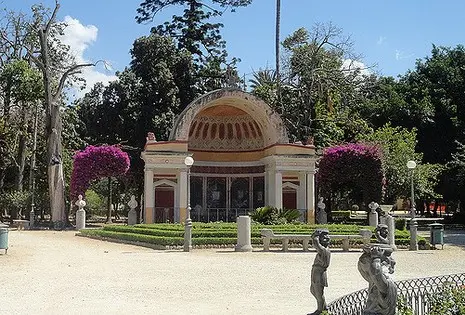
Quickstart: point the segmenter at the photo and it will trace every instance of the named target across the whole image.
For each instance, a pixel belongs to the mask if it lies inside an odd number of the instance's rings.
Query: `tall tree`
[[[276,85],[277,93],[277,105],[280,106],[281,97],[280,96],[280,78],[281,80],[280,71],[280,36],[281,4],[281,0],[276,0],[276,20],[275,41],[275,59],[276,57],[275,63],[276,79],[277,87]]]
[[[422,60],[417,61],[415,70],[409,72],[401,79],[405,85],[405,101],[413,107],[417,104],[423,104],[429,108],[431,112],[430,119],[424,123],[418,126],[419,147],[424,153],[425,160],[434,163],[445,163],[452,159],[452,154],[456,152],[455,140],[465,143],[465,48],[461,44],[454,48],[433,46],[431,55]]]
[[[15,167],[15,190],[21,191],[23,187],[23,183],[24,171],[26,163],[28,135],[33,126],[31,126],[31,120],[34,116],[38,100],[43,97],[43,87],[39,72],[35,69],[32,69],[25,60],[14,60],[7,63],[0,71],[0,83],[5,101],[9,104],[4,106],[8,114],[4,114],[0,119],[4,119],[8,124],[11,133],[15,134],[17,146],[16,151],[16,157],[12,160]],[[10,111],[13,116],[14,120],[9,121]],[[14,125],[9,124],[14,123]]]
[[[276,106],[277,92],[277,83],[265,84],[260,84],[259,88],[254,88],[253,93],[263,98],[281,114],[287,126],[292,140],[306,143],[310,141],[309,137],[314,137],[316,145],[322,147],[353,138],[356,133],[367,129],[367,125],[351,108],[361,97],[359,86],[367,79],[361,73],[361,68],[353,66],[359,57],[353,53],[351,39],[342,35],[342,30],[331,24],[326,25],[316,25],[311,32],[301,28],[284,40],[283,46],[287,53],[284,61],[280,92],[281,106]],[[265,72],[259,73],[257,78],[265,79]]]
[[[152,28],[152,32],[165,36],[169,36],[174,39],[179,49],[185,48],[193,55],[195,66],[197,81],[195,88],[197,93],[203,93],[210,90],[218,88],[225,84],[226,78],[226,69],[233,68],[238,59],[232,58],[229,62],[227,59],[226,42],[221,38],[220,30],[224,25],[220,23],[212,23],[211,20],[221,16],[225,10],[229,10],[233,11],[238,7],[248,6],[253,0],[145,0],[137,10],[138,15],[135,20],[139,23],[151,22],[158,13],[167,7],[176,6],[181,6],[185,8],[182,15],[173,15],[171,22],[166,22],[157,26]]]
[[[195,96],[190,87],[196,83],[193,77],[194,67],[191,54],[185,49],[178,49],[171,38],[154,34],[136,39],[131,50],[132,60],[129,67],[117,75],[118,79],[107,86],[97,85],[79,101],[77,105],[79,118],[83,122],[77,125],[81,136],[88,144],[123,144],[123,148],[130,149],[129,153],[131,158],[131,175],[136,178],[135,182],[139,184],[140,193],[142,193],[143,175],[143,162],[140,158],[140,151],[144,148],[147,132],[154,132],[157,140],[167,140],[175,118]]]
[[[414,182],[416,195],[418,199],[429,199],[441,197],[435,190],[438,181],[439,175],[443,169],[442,165],[436,164],[423,163],[423,154],[415,151],[417,140],[417,130],[414,128],[410,130],[406,128],[398,127],[393,127],[388,124],[369,134],[359,134],[357,138],[362,141],[368,142],[380,146],[383,153],[382,157],[386,178],[384,200],[387,203],[395,203],[396,199],[402,197],[408,197],[410,190],[409,171],[406,165],[407,161],[412,160],[417,161],[417,166],[414,173]]]
[[[43,6],[32,6],[33,16],[32,21],[28,25],[28,29],[39,50],[33,49],[33,45],[22,45],[27,52],[28,57],[42,73],[44,88],[45,119],[46,123],[45,131],[47,147],[47,167],[49,194],[51,211],[51,219],[55,228],[63,228],[67,221],[65,199],[65,183],[63,174],[62,119],[60,110],[62,103],[62,92],[69,79],[83,68],[96,65],[95,63],[77,64],[68,52],[69,47],[61,44],[58,37],[63,34],[65,25],[56,21],[57,13],[60,7],[59,0],[55,0],[55,6],[49,16]],[[11,48],[15,45],[3,32],[1,37]]]

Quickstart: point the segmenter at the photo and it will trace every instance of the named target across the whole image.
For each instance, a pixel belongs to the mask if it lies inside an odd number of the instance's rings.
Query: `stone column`
[[[276,179],[274,175],[274,171],[268,164],[266,167],[266,183],[265,181],[266,196],[265,205],[274,206],[276,202],[276,195],[275,191],[276,187],[275,183]]]
[[[297,200],[297,208],[300,210],[307,209],[306,204],[306,185],[307,187],[306,178],[306,173],[304,172],[299,172],[299,192]]]
[[[310,224],[315,224],[315,211],[314,207],[315,203],[314,190],[314,172],[308,172],[307,175],[307,191],[306,195],[307,223]]]
[[[155,195],[153,179],[153,170],[151,169],[147,169],[145,170],[144,179],[144,191],[145,201],[144,222],[147,223],[153,223],[154,221],[154,217]]]
[[[244,252],[250,252],[252,251],[251,240],[251,221],[249,216],[239,216],[237,219],[237,234],[238,232],[237,240],[237,244],[235,247],[235,251]]]
[[[283,206],[282,201],[282,175],[281,171],[275,171],[274,178],[275,178],[274,182],[275,186],[274,192],[275,190],[275,195],[274,193],[275,199],[274,206],[279,209],[282,209]]]
[[[388,226],[389,236],[389,243],[393,250],[397,250],[397,248],[395,244],[395,221],[394,217],[388,214],[384,217],[386,217],[386,225]]]
[[[265,206],[270,204],[270,200],[269,196],[270,192],[270,186],[269,171],[268,166],[265,167],[264,182],[264,204]]]
[[[418,250],[417,235],[417,231],[418,223],[416,219],[414,218],[409,221],[410,235],[410,245],[409,250],[414,251]]]
[[[187,182],[187,170],[184,169],[179,172],[177,179],[178,179],[179,195],[179,205],[180,217],[179,215],[180,222],[184,222],[186,220],[187,214],[187,195],[188,191]]]

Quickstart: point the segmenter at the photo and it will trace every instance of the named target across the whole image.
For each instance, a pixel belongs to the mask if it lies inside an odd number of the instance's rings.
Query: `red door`
[[[297,209],[296,196],[296,190],[292,190],[294,189],[290,190],[284,190],[283,193],[283,208],[288,209]]]
[[[156,187],[155,192],[155,213],[154,222],[159,223],[174,222],[174,190],[170,187]]]

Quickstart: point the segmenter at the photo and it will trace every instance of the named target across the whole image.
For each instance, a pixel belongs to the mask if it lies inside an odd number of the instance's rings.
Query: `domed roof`
[[[277,143],[289,143],[287,134],[281,119],[267,104],[250,94],[238,90],[222,89],[207,94],[191,103],[178,118],[170,136],[170,140],[187,141],[189,150],[215,151],[247,151],[258,150]]]

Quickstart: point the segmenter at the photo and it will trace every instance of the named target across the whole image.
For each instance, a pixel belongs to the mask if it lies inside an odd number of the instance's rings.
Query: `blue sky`
[[[362,62],[367,65],[377,64],[376,71],[383,75],[396,76],[414,68],[416,59],[430,55],[432,44],[454,47],[459,44],[465,44],[465,20],[463,16],[465,9],[465,1],[461,0],[435,1],[431,0],[395,0],[383,1],[367,0],[351,1],[329,0],[324,1],[308,0],[281,0],[281,39],[302,26],[310,30],[315,23],[331,23],[343,29],[345,35],[350,35],[355,44],[354,51],[364,56]],[[121,70],[130,63],[129,51],[135,38],[148,34],[151,26],[162,23],[173,14],[172,10],[166,11],[161,15],[157,16],[152,24],[140,25],[135,22],[134,17],[141,0],[61,0],[60,21],[66,18],[76,26],[68,35],[69,44],[77,46],[76,53],[83,60],[94,60],[104,59],[111,62],[115,70]],[[269,67],[274,68],[275,0],[254,0],[252,5],[239,9],[234,13],[225,13],[222,22],[224,26],[222,33],[231,56],[239,57],[242,61],[238,66],[240,74],[248,74],[260,68]],[[39,1],[29,0],[0,0],[9,9],[30,12],[30,6]],[[95,68],[88,76],[95,75],[90,81],[113,79],[113,72]],[[50,8],[54,5],[54,0],[43,0],[44,4]]]

